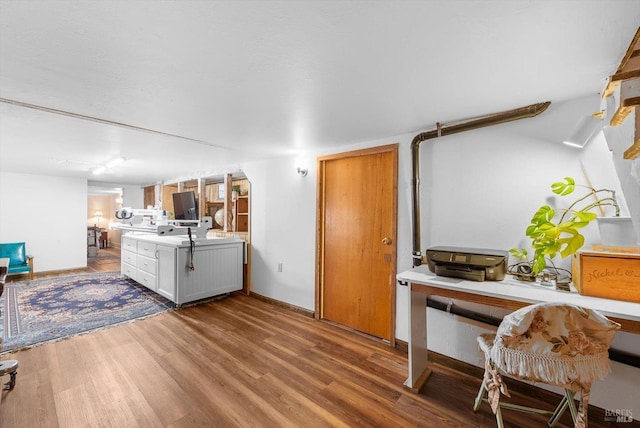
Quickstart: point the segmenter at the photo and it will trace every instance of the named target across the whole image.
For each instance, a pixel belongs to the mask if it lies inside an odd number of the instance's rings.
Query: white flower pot
[[[597,219],[601,240],[601,245],[609,247],[636,247],[640,246],[637,235],[630,217],[598,217]]]

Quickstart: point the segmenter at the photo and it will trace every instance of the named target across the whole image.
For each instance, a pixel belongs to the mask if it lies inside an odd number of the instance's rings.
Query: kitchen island
[[[130,278],[172,301],[178,305],[243,289],[243,265],[246,261],[245,241],[235,238],[195,238],[191,240],[185,235],[159,236],[147,233],[129,233],[122,236],[121,269],[122,275]]]

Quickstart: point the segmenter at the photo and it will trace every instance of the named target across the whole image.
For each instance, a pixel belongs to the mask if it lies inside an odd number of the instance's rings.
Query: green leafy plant
[[[526,230],[526,236],[532,239],[531,247],[534,251],[531,263],[533,273],[537,275],[547,266],[547,260],[552,258],[559,254],[563,258],[570,256],[580,249],[584,244],[585,239],[579,230],[586,226],[598,216],[592,210],[606,206],[613,206],[615,210],[615,216],[619,216],[619,208],[614,191],[607,189],[596,189],[590,186],[577,185],[572,177],[565,177],[563,181],[556,182],[551,185],[551,190],[556,194],[563,197],[572,194],[577,187],[587,189],[587,193],[579,197],[565,209],[554,210],[550,205],[544,205],[539,208],[531,219],[531,223]],[[526,249],[513,248],[509,252],[515,257],[521,259],[527,259],[528,253]]]

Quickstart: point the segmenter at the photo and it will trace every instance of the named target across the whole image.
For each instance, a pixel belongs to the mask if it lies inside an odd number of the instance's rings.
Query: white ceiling
[[[434,128],[434,124],[487,114],[549,100],[556,102],[599,93],[616,69],[640,22],[640,0],[362,1],[12,1],[0,0],[0,170],[5,171],[84,177],[96,180],[89,170],[119,155],[128,160],[98,180],[124,184],[145,184],[180,176],[196,176],[244,161],[330,148]]]

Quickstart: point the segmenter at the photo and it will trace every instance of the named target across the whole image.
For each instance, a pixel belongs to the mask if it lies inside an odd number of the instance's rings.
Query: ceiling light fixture
[[[125,161],[125,159],[121,157],[117,157],[109,161],[102,165],[95,167],[92,171],[93,175],[98,175],[106,172],[115,166],[119,165]]]
[[[571,132],[568,137],[564,139],[563,143],[575,147],[584,148],[600,128],[602,128],[602,119],[594,116],[595,115],[589,115],[581,118]]]
[[[115,166],[124,162],[124,158],[120,157],[118,157],[111,160],[105,164],[106,168],[111,168]]]

